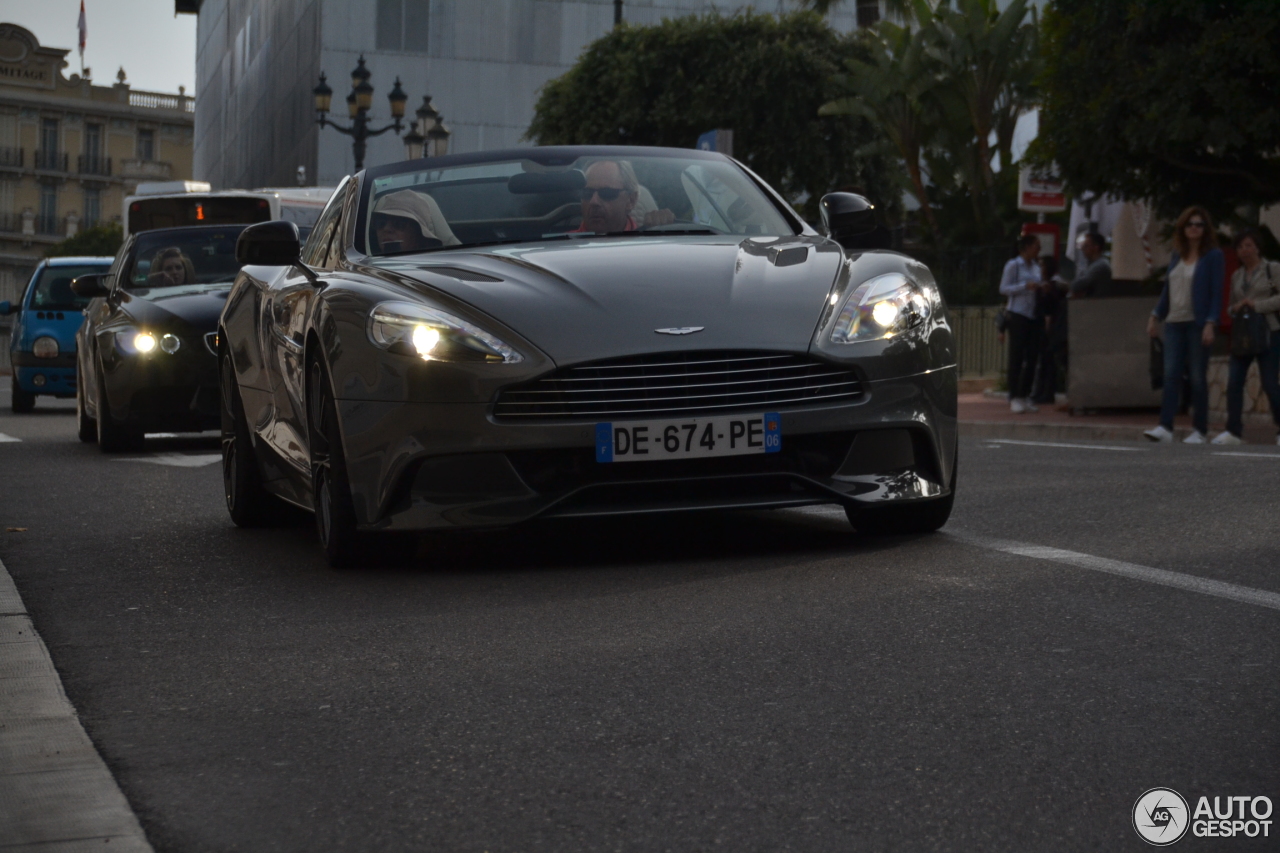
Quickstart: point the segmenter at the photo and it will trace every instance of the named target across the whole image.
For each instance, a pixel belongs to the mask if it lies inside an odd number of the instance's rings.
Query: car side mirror
[[[9,300],[0,301],[0,316],[6,316],[20,313],[20,306],[12,304]]]
[[[236,260],[243,265],[288,266],[300,263],[301,243],[297,226],[294,222],[280,220],[254,224],[241,232],[236,245]]]
[[[877,248],[882,241],[875,239],[878,229],[874,205],[865,197],[853,193],[835,192],[823,196],[820,205],[821,218],[829,236],[847,250]]]
[[[110,293],[107,283],[108,274],[100,273],[82,275],[72,281],[71,288],[72,292],[81,297],[88,298],[107,297]]]

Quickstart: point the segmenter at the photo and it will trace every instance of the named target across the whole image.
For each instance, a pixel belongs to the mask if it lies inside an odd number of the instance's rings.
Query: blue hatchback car
[[[76,394],[76,333],[84,319],[82,312],[90,300],[73,294],[71,281],[82,275],[107,272],[115,259],[108,257],[63,257],[46,259],[37,266],[21,298],[16,304],[0,300],[0,315],[17,314],[11,333],[10,352],[13,370],[12,411],[25,414],[33,409],[37,395],[73,398]]]

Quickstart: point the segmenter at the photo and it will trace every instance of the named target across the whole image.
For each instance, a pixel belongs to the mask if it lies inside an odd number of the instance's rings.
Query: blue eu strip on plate
[[[595,428],[595,442],[596,462],[601,463],[608,463],[613,461],[613,450],[612,423],[596,423]]]

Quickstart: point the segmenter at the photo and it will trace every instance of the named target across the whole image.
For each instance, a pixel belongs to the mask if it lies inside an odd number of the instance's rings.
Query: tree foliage
[[[540,144],[615,144],[693,147],[699,135],[714,128],[732,128],[735,156],[792,200],[801,201],[807,218],[815,219],[820,195],[842,186],[857,185],[894,215],[899,205],[899,192],[887,159],[865,147],[877,139],[868,121],[819,116],[818,109],[829,96],[827,85],[850,46],[814,12],[795,12],[777,16],[745,13],[726,16],[714,14],[665,20],[657,26],[620,25],[587,47],[571,71],[544,86],[526,137]]]
[[[1231,219],[1238,209],[1280,202],[1280,10],[1274,0],[1235,0],[1229,3],[1200,0],[1056,0],[1045,12],[1044,30],[1047,64],[1041,80],[1044,96],[1039,135],[1032,153],[1039,162],[1056,161],[1070,188],[1151,200],[1159,213],[1170,217],[1192,202],[1205,205],[1219,218]]]
[[[853,56],[844,61],[849,73],[833,80],[841,96],[823,107],[823,113],[865,116],[893,145],[937,243],[941,232],[960,242],[1001,240],[1017,218],[1013,205],[1012,140],[1018,117],[1034,106],[1039,65],[1037,27],[1026,0],[1013,0],[1002,12],[994,0],[913,0],[903,13],[912,26],[882,22],[866,37],[865,52],[870,59]],[[948,214],[939,226],[935,221],[935,197]],[[998,154],[1002,171],[998,173],[993,162]]]
[[[911,190],[920,203],[925,220],[936,241],[939,237],[937,224],[926,189],[921,159],[924,151],[933,142],[937,129],[932,113],[936,107],[933,96],[935,82],[928,66],[924,40],[915,38],[908,28],[886,24],[881,27],[880,38],[869,41],[867,59],[853,57],[846,60],[847,73],[836,74],[831,82],[837,91],[850,92],[823,105],[819,114],[858,116],[866,118],[883,134],[905,166]]]
[[[45,257],[86,256],[115,256],[123,241],[122,224],[113,222],[81,230],[75,235],[51,246],[45,252]]]

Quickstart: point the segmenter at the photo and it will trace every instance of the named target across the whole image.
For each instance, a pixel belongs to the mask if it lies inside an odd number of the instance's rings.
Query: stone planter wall
[[[1211,356],[1208,372],[1210,421],[1214,423],[1224,423],[1227,415],[1226,393],[1229,368],[1229,355]],[[1269,401],[1262,389],[1256,362],[1250,368],[1245,387],[1243,413],[1243,419],[1246,424],[1268,424],[1272,423]]]

